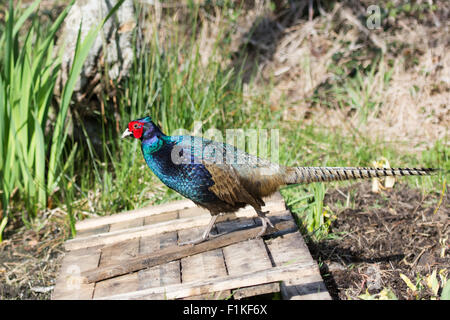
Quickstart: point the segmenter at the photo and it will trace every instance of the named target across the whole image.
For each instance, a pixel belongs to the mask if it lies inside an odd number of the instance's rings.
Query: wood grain
[[[230,275],[238,275],[246,272],[250,270],[258,271],[270,268],[272,264],[267,252],[264,242],[262,238],[257,238],[233,244],[222,249],[229,276]],[[240,288],[233,293],[233,297],[237,299],[269,293],[269,291],[274,289],[279,291],[279,286],[276,284],[262,284],[262,285],[244,288]],[[217,224],[218,233],[226,233],[243,227],[244,226],[256,226],[254,219],[247,219],[243,221],[228,221]]]
[[[167,212],[181,210],[187,208],[196,207],[195,203],[190,200],[180,200],[164,204],[151,206],[143,208],[128,211],[108,216],[87,219],[80,221],[76,223],[76,230],[79,231],[94,228],[99,226],[111,224],[121,222],[138,218],[161,214],[163,214]]]
[[[105,247],[101,249],[101,258],[99,268],[105,267],[118,264],[123,263],[137,256],[139,252],[139,239],[132,239],[123,242],[117,243],[113,245]],[[126,274],[116,278],[98,282],[96,283],[94,293],[94,299],[107,296],[114,294],[117,294],[139,290],[139,281],[138,276],[135,272],[134,274]]]
[[[91,247],[73,251],[65,255],[63,262],[59,271],[59,275],[56,281],[55,288],[52,294],[52,300],[79,300],[92,299],[95,285],[94,283],[86,284],[81,277],[81,273],[90,269],[96,268],[99,264],[101,252],[99,248]]]
[[[259,231],[259,228],[251,228],[253,229],[242,230],[226,234],[202,243],[196,245],[176,246],[172,246],[157,252],[132,258],[121,264],[103,267],[83,272],[82,275],[88,283],[99,281],[145,268],[165,263],[203,252],[220,248],[239,242],[244,241],[248,239],[255,238]],[[291,221],[286,221],[276,224],[275,227],[279,230],[292,228],[293,222]]]
[[[174,284],[181,283],[180,268],[180,261],[173,261],[156,266],[138,271],[139,285],[139,290],[143,289]],[[176,232],[170,232],[172,233],[167,233],[157,236],[144,237],[140,239],[140,254],[148,254],[177,244],[177,239],[178,237]]]
[[[231,297],[238,299],[281,291],[282,299],[331,299],[322,280],[317,264],[312,258],[295,223],[280,194],[277,193],[265,199],[266,205],[262,208],[273,223],[280,231],[269,229],[264,238],[254,239],[260,229],[261,223],[252,207],[248,206],[234,213],[219,216],[214,231],[223,235],[200,244],[180,247],[176,243],[200,236],[210,219],[210,212],[186,200],[130,211],[112,216],[90,219],[77,223],[77,237],[66,242],[66,252],[51,299],[226,299]]]
[[[106,297],[103,299],[111,299],[115,300],[122,299],[138,299],[143,296],[150,298],[154,295],[156,296],[164,294],[167,299],[178,299],[186,297],[205,294],[238,288],[252,286],[266,283],[270,283],[287,280],[291,278],[296,278],[313,275],[316,272],[314,263],[296,263],[284,266],[276,267],[258,271],[250,271],[243,274],[232,276],[227,276],[202,280],[192,282],[147,289]]]
[[[193,255],[181,259],[181,271],[182,269],[181,277],[182,283],[186,283],[205,279],[209,279],[228,275],[225,265],[223,254],[221,248],[211,250]],[[179,242],[183,242],[192,240],[201,236],[205,228],[196,228],[192,229],[179,231],[178,234]],[[190,297],[191,299],[202,300],[209,300],[215,298],[219,299],[230,295],[230,291],[228,290],[224,292]]]
[[[280,288],[283,299],[296,300],[329,300],[331,298],[322,280],[317,264],[312,258],[306,245],[300,233],[296,232],[284,236],[269,240],[266,243],[272,258],[276,266],[288,265],[294,263],[313,263],[316,271],[307,277],[291,278],[281,283]]]

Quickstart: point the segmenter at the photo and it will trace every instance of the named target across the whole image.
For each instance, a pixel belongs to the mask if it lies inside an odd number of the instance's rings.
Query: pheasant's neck
[[[146,162],[150,169],[165,183],[170,183],[167,180],[175,169],[175,167],[171,160],[171,156],[173,147],[173,143],[168,139],[159,139],[152,141],[146,141],[142,143],[142,151]]]
[[[159,136],[154,136],[150,138],[144,138],[142,141],[142,148],[145,154],[151,154],[159,150],[166,144],[170,143],[170,138],[169,136],[165,136],[157,137]]]

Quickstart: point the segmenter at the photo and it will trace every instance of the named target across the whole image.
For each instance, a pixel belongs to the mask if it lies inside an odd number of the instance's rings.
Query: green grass
[[[420,155],[399,153],[395,144],[375,141],[360,133],[345,136],[324,126],[282,121],[285,100],[280,101],[275,112],[270,107],[270,84],[261,90],[253,90],[257,85],[251,81],[247,85],[249,89],[244,93],[241,71],[227,67],[223,62],[229,55],[230,32],[225,30],[217,37],[208,61],[204,64],[201,59],[202,49],[197,38],[200,27],[197,5],[191,4],[185,25],[173,25],[173,32],[162,45],[157,31],[153,33],[153,38],[139,51],[134,47],[135,56],[129,77],[124,81],[105,88],[101,98],[108,112],[98,115],[97,137],[100,141],[100,146],[94,144],[94,140],[74,109],[73,115],[80,124],[85,138],[77,143],[67,136],[64,125],[74,83],[93,36],[99,30],[92,30],[88,41],[79,44],[71,80],[66,85],[51,139],[45,132],[55,75],[59,67],[59,61],[50,59],[53,50],[54,30],[58,30],[60,19],[44,30],[35,16],[29,32],[14,32],[34,9],[24,12],[21,19],[8,19],[0,43],[2,65],[0,83],[0,102],[8,107],[2,108],[26,115],[26,119],[16,116],[3,112],[0,122],[14,126],[2,126],[0,175],[2,186],[3,222],[15,188],[18,188],[19,201],[26,202],[26,211],[35,216],[45,208],[50,195],[56,205],[66,211],[68,224],[74,235],[74,223],[89,214],[104,215],[182,198],[162,184],[148,169],[142,157],[139,142],[135,140],[121,140],[120,135],[130,120],[149,115],[170,135],[180,128],[192,133],[196,122],[201,122],[203,133],[211,127],[222,131],[232,128],[255,129],[280,129],[280,163],[288,165],[319,166],[368,166],[381,157],[388,158],[392,166],[414,166],[437,167],[450,171],[448,140],[437,141],[432,149],[425,151]],[[382,63],[379,59],[365,69],[361,68],[329,89],[338,106],[350,104],[365,120],[368,114],[381,109],[380,96],[382,89],[389,84],[389,70],[381,70]],[[282,193],[293,212],[297,214],[304,231],[319,239],[329,236],[328,226],[335,217],[322,203],[326,188],[333,188],[337,183],[325,184],[314,184],[283,189]],[[406,182],[420,188],[425,192],[440,192],[445,172],[433,178],[404,178]],[[235,20],[241,11],[226,2],[228,16]],[[19,160],[14,170],[5,170],[16,156]],[[34,39],[45,49],[31,51]],[[375,81],[381,81],[380,91],[372,92]],[[24,149],[29,144],[42,149]],[[114,100],[110,97],[109,90],[115,90]],[[338,78],[341,71],[331,68]],[[20,131],[34,134],[22,137]],[[0,231],[7,224],[0,222]],[[23,146],[16,150],[11,145]]]
[[[46,179],[46,175],[56,177],[63,172],[61,163],[53,161],[46,169],[46,153],[62,148],[64,140],[52,141],[45,137],[45,133],[54,86],[59,65],[59,61],[53,59],[53,44],[55,35],[71,6],[67,7],[47,30],[42,30],[38,20],[34,15],[31,21],[31,25],[22,37],[21,32],[24,23],[36,9],[40,1],[35,1],[29,8],[22,13],[12,7],[14,3],[10,0],[6,18],[6,25],[0,41],[1,62],[0,77],[0,179],[2,194],[3,222],[7,219],[11,194],[18,190],[22,200],[25,202],[27,214],[22,214],[23,222],[27,223],[36,216],[38,210],[45,208],[47,195],[52,192],[54,187],[53,182]],[[61,126],[62,119],[57,119],[57,125]]]
[[[110,15],[95,28],[90,31],[82,42],[78,36],[72,66],[69,72],[69,76],[61,95],[61,102],[55,114],[51,135],[46,133],[48,123],[52,117],[50,112],[54,89],[60,67],[60,55],[55,59],[54,45],[56,33],[60,28],[73,3],[69,4],[52,24],[46,29],[42,29],[38,15],[34,15],[41,0],[36,0],[23,12],[14,8],[12,0],[10,0],[6,18],[6,24],[0,42],[0,144],[0,183],[2,198],[2,214],[0,226],[0,239],[8,219],[12,194],[17,190],[21,201],[25,203],[26,210],[23,210],[22,217],[23,222],[29,225],[36,217],[39,211],[46,209],[47,199],[61,186],[60,180],[66,173],[67,169],[73,165],[73,161],[77,148],[73,145],[67,156],[63,158],[63,151],[66,146],[67,131],[66,118],[74,87],[84,62],[99,30]],[[31,15],[30,26],[24,28],[24,23]],[[111,14],[117,9],[121,2],[111,10]]]

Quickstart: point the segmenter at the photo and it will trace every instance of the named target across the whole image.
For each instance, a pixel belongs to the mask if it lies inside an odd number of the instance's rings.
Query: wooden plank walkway
[[[266,201],[265,211],[269,211],[268,216],[279,231],[273,230],[263,238],[254,238],[260,228],[260,221],[251,207],[246,207],[233,214],[218,217],[214,232],[225,234],[198,245],[178,247],[177,243],[198,237],[203,231],[210,219],[210,213],[188,200],[139,209],[110,216],[88,219],[77,223],[77,236],[65,243],[66,252],[51,299],[240,299],[248,297],[280,292],[283,299],[331,299],[322,280],[317,264],[312,258],[279,192]]]

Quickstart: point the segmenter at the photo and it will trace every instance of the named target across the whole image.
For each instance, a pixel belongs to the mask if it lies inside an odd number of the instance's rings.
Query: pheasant
[[[433,173],[437,169],[427,168],[372,168],[350,167],[291,167],[278,165],[245,152],[231,145],[193,136],[166,136],[157,125],[153,122],[151,117],[147,116],[130,122],[121,137],[133,137],[141,140],[141,147],[146,163],[153,172],[165,185],[191,200],[199,206],[209,210],[212,217],[206,229],[200,238],[179,245],[200,243],[213,236],[210,233],[219,214],[234,212],[247,205],[252,205],[262,222],[262,227],[257,236],[263,235],[266,231],[268,225],[274,227],[261,208],[265,205],[262,198],[273,194],[283,185],[377,177],[392,176],[427,175]]]

